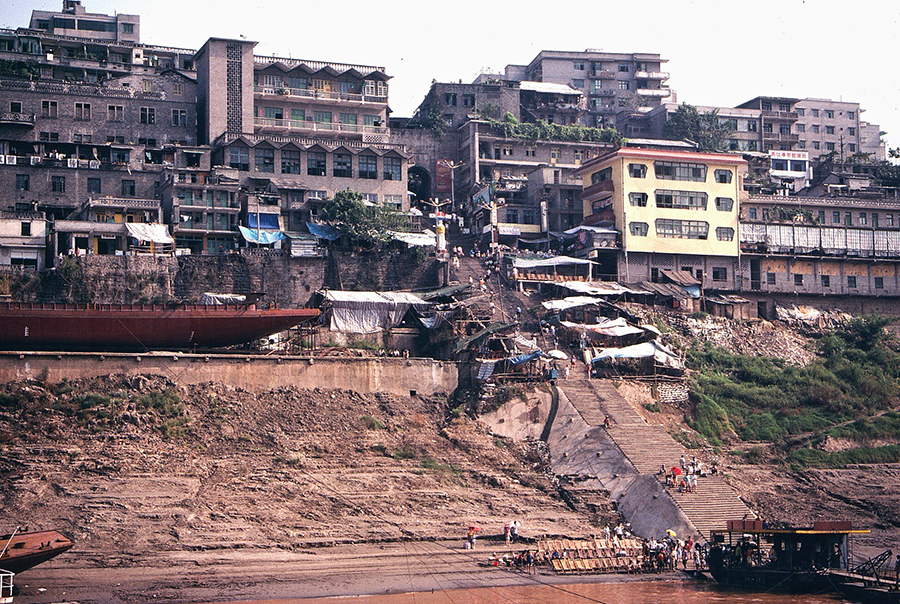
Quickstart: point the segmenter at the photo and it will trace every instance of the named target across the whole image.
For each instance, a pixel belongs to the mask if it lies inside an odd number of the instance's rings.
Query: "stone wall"
[[[388,291],[406,289],[414,290],[440,287],[439,264],[432,256],[423,258],[415,253],[391,251],[381,252],[334,252],[330,255],[325,283],[327,287],[334,289],[369,291]]]
[[[330,357],[262,356],[258,355],[153,353],[139,354],[113,353],[69,353],[18,352],[0,354],[0,383],[23,379],[41,379],[54,383],[64,380],[122,374],[131,376],[144,375],[165,375],[180,384],[197,384],[213,381],[252,391],[260,391],[289,386],[308,388],[339,388],[364,393],[386,392],[400,396],[416,394],[451,393],[457,388],[457,368],[455,363],[421,358]]]

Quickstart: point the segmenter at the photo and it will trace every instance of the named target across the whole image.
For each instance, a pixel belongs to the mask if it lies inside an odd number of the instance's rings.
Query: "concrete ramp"
[[[707,539],[711,530],[724,529],[727,520],[742,518],[751,511],[733,489],[718,476],[700,477],[696,493],[678,493],[676,489],[664,487],[658,473],[662,465],[668,468],[679,464],[681,456],[691,455],[660,426],[647,423],[636,410],[616,389],[610,380],[585,380],[559,381],[559,411],[551,433],[555,436],[548,442],[556,460],[556,450],[563,451],[564,459],[554,461],[554,467],[573,473],[586,471],[595,476],[611,493],[619,508],[638,533],[648,536],[659,536],[670,528],[679,534],[698,533]],[[610,417],[611,425],[609,429],[602,428],[606,416]]]

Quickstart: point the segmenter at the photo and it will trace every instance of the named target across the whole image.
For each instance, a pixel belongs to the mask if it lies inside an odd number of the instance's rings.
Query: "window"
[[[834,126],[825,126],[825,133],[828,134],[835,134],[835,130]]]
[[[74,105],[75,108],[74,119],[79,120],[91,120],[91,105],[88,103],[80,103],[76,102]]]
[[[848,145],[848,149],[850,153],[856,152],[856,144],[854,143],[849,143]]]
[[[860,212],[859,215],[858,225],[863,226],[867,225],[868,221],[867,218],[867,214],[864,212]]]
[[[591,183],[594,184],[611,180],[612,176],[612,168],[605,168],[605,169],[595,172],[591,174]]]
[[[352,177],[352,156],[347,153],[335,153],[333,156],[333,175],[336,177]]]
[[[127,34],[133,34],[134,32],[134,24],[130,23],[122,23],[122,33]]]
[[[66,190],[66,183],[65,176],[51,176],[51,191],[57,193],[64,193]]]
[[[171,116],[171,126],[187,126],[187,114],[186,110],[172,109]]]
[[[501,150],[503,156],[512,156],[513,154],[513,146],[511,145],[503,145]]]
[[[402,179],[402,163],[400,158],[394,157],[383,157],[383,164],[384,180],[398,181]]]
[[[631,235],[636,236],[645,237],[648,235],[649,227],[648,223],[644,222],[631,222],[629,225]]]
[[[627,73],[630,71],[629,66],[630,65],[624,64],[619,64],[618,67],[618,71],[621,73]]]
[[[301,166],[300,150],[283,149],[281,152],[281,174],[300,174]]]
[[[776,274],[772,272],[767,272],[767,285],[774,286],[776,283]]]
[[[327,192],[323,190],[310,190],[307,194],[308,199],[319,199],[323,200],[327,198]]]
[[[722,282],[727,281],[727,268],[723,267],[712,267],[712,277],[713,281],[717,281]]]
[[[848,114],[848,119],[853,120],[857,119],[856,118],[856,114],[855,111],[848,111],[847,116]]]
[[[184,84],[181,82],[175,82],[173,85],[173,95],[178,96],[183,96],[184,90]]]
[[[732,170],[718,169],[714,171],[715,181],[720,184],[730,184],[732,181]]]
[[[763,132],[768,133],[772,133],[773,131],[773,127],[772,123],[765,123],[763,126]]]
[[[377,157],[370,155],[360,155],[358,159],[359,167],[359,178],[364,179],[377,179]]]
[[[124,121],[124,106],[118,105],[108,105],[108,121],[120,122]]]
[[[15,189],[18,191],[30,191],[30,174],[17,174],[15,182]]]
[[[618,81],[617,86],[618,90],[629,90],[630,86],[630,82],[626,81]]]
[[[751,220],[756,220],[757,218],[757,208],[753,207],[749,208],[748,209],[748,218]]]
[[[844,225],[847,226],[852,226],[852,215],[850,212],[846,212],[844,216]]]
[[[581,89],[584,88],[584,79],[573,79],[573,87],[577,89]]]
[[[326,152],[316,152],[310,151],[307,155],[307,174],[313,176],[326,176]]]
[[[758,125],[757,121],[753,120],[749,120],[747,124],[747,131],[752,132],[757,132],[758,130]]]
[[[536,147],[532,146],[526,146],[525,149],[525,156],[528,157],[535,157],[536,155]]]
[[[263,117],[266,119],[272,119],[279,120],[284,119],[284,115],[283,108],[279,107],[269,106],[265,106],[263,109]]]
[[[826,142],[825,145],[827,151],[834,151],[835,149],[835,143],[831,142]]]
[[[805,133],[806,131],[805,124],[796,123],[796,128],[798,133]]]
[[[573,69],[583,71],[585,68],[585,63],[583,62],[574,62],[573,65]]]
[[[107,143],[113,143],[124,144],[124,136],[122,135],[108,135],[106,141],[107,139]]]
[[[817,109],[811,109],[812,116],[815,117],[819,117],[819,110]]]
[[[785,112],[789,112],[790,110],[790,103],[784,102],[780,102],[779,105],[779,111]]]
[[[249,163],[249,148],[241,146],[229,147],[229,167],[244,171],[249,171],[250,167]]]
[[[813,141],[812,143],[814,151],[815,150],[819,150],[820,148],[820,142],[818,141]]]
[[[812,132],[817,134],[820,132],[820,128],[819,125],[812,125]]]
[[[884,278],[880,276],[876,276],[875,278],[874,276],[874,288],[877,289],[884,289]]]
[[[73,143],[78,144],[92,144],[92,135],[84,133],[73,133]]]
[[[796,108],[795,110],[797,113],[799,117],[801,117],[805,116],[805,109],[801,108]]]
[[[90,194],[101,194],[101,178],[89,177],[87,180],[87,192]]]
[[[803,284],[803,275],[801,274],[795,274],[793,275],[794,281],[794,285],[797,286],[802,286]]]
[[[716,210],[721,211],[731,212],[733,209],[734,203],[733,199],[725,197],[717,197],[715,200],[715,204]]]
[[[695,210],[706,210],[708,198],[706,192],[688,191],[658,190],[655,192],[656,206],[659,208],[684,209]]]
[[[633,163],[628,165],[628,173],[630,177],[635,178],[646,178],[647,166],[643,164],[637,164]]]
[[[688,181],[705,182],[706,178],[707,166],[703,164],[697,164],[681,162],[666,162],[656,161],[654,166],[656,177],[660,179]]]
[[[857,286],[857,280],[856,276],[848,276],[847,279],[847,287],[850,288],[856,288]]]
[[[772,105],[771,101],[762,101],[761,104],[761,109],[764,111],[771,111],[772,109]]]
[[[112,163],[117,164],[126,164],[130,162],[130,150],[126,149],[111,149],[110,154],[110,158]]]
[[[384,197],[384,206],[390,209],[397,211],[402,211],[402,196],[394,194],[386,194]]]
[[[888,226],[893,227],[894,225],[894,218],[893,214],[886,214],[885,217],[885,225]]]
[[[254,152],[255,168],[257,172],[272,173],[274,172],[274,164],[275,158],[274,149],[268,148],[256,148]]]
[[[147,80],[142,80],[142,88],[143,92],[148,93],[153,93],[155,88],[153,81]]]
[[[632,192],[628,194],[630,205],[634,206],[643,207],[647,206],[648,195],[646,193],[636,192]]]
[[[523,224],[535,224],[535,213],[534,209],[528,208],[524,208],[522,214],[522,220]]]
[[[358,115],[354,113],[349,113],[341,112],[339,115],[340,123],[345,124],[352,125],[356,125],[358,122]]]
[[[448,92],[445,95],[445,104],[449,106],[457,106],[457,94]]]
[[[145,124],[156,124],[156,113],[155,108],[151,107],[140,107],[140,123]]]
[[[716,227],[716,234],[717,240],[722,241],[733,241],[735,232],[733,228],[729,227]]]
[[[581,165],[584,159],[584,149],[574,149],[574,163],[577,165]]]
[[[555,164],[559,162],[560,156],[560,148],[550,148],[550,163]]]
[[[824,225],[826,221],[826,212],[823,210],[819,210],[817,214],[817,223],[820,224]]]
[[[799,142],[798,140],[797,147],[799,149],[806,149],[806,141],[800,140]]]
[[[827,110],[826,108],[825,113],[825,117],[829,119],[834,119],[834,111],[832,110]]]
[[[655,224],[656,232],[659,237],[665,238],[699,239],[704,240],[708,238],[709,223],[702,221],[693,221],[662,219],[656,219]]]
[[[24,237],[31,237],[31,222],[27,221],[23,221],[20,225],[20,235]]]
[[[58,105],[57,101],[53,100],[41,100],[41,118],[58,118]]]
[[[505,219],[507,223],[519,223],[518,216],[518,209],[508,208],[507,207],[505,215],[506,217]]]
[[[123,179],[121,182],[121,193],[123,197],[134,197],[136,194],[136,184],[134,180],[129,180]]]
[[[314,121],[318,123],[331,123],[333,118],[332,112],[328,111],[314,111]]]
[[[821,275],[821,286],[824,288],[830,288],[831,284],[830,283],[830,276],[828,275]]]
[[[372,204],[378,204],[378,195],[376,194],[364,193],[362,196],[364,201],[369,203]]]
[[[780,124],[779,127],[779,133],[782,134],[790,134],[790,124]]]
[[[468,107],[475,107],[475,95],[471,94],[463,94],[463,106]]]

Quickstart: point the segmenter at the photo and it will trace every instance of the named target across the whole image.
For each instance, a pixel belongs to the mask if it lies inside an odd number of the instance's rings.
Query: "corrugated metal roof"
[[[702,285],[700,281],[695,278],[690,272],[682,270],[678,271],[663,269],[660,272],[674,283],[683,286],[698,286]]]

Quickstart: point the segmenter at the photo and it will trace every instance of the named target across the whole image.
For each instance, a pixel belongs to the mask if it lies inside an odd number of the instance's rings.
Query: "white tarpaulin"
[[[601,351],[598,356],[593,359],[592,363],[605,359],[624,359],[653,357],[656,363],[668,367],[676,369],[684,369],[683,363],[677,355],[662,345],[655,341],[651,341],[639,344],[622,348],[608,348]]]
[[[400,292],[364,292],[328,291],[324,293],[325,300],[329,302],[332,310],[329,330],[350,333],[376,333],[387,327],[394,327],[399,325],[410,306],[424,310],[432,305],[415,294]]]
[[[546,309],[552,311],[558,311],[592,305],[604,301],[597,298],[586,296],[573,296],[562,299],[552,300],[542,302],[542,306]]]
[[[545,268],[558,266],[571,265],[578,265],[595,264],[592,260],[576,258],[565,256],[557,256],[544,259],[533,259],[515,258],[514,263],[514,267],[520,269]]]
[[[559,283],[559,286],[567,289],[576,293],[583,294],[590,296],[605,296],[625,294],[647,294],[648,292],[641,290],[633,289],[625,287],[615,282],[589,282],[571,281]]]
[[[170,236],[166,225],[155,223],[126,223],[125,225],[129,236],[141,241],[165,244],[174,244],[174,239]]]
[[[587,332],[593,332],[601,335],[615,337],[622,337],[630,335],[643,334],[645,330],[629,325],[624,318],[618,318],[616,319],[605,319],[601,322],[596,324],[582,324],[565,321],[561,321],[561,325],[570,329]]]
[[[246,303],[246,296],[238,294],[224,294],[208,292],[202,294],[198,302],[201,305],[242,305]]]
[[[392,239],[405,243],[412,246],[437,246],[437,241],[436,234],[428,230],[421,233],[414,233],[390,231]]]

